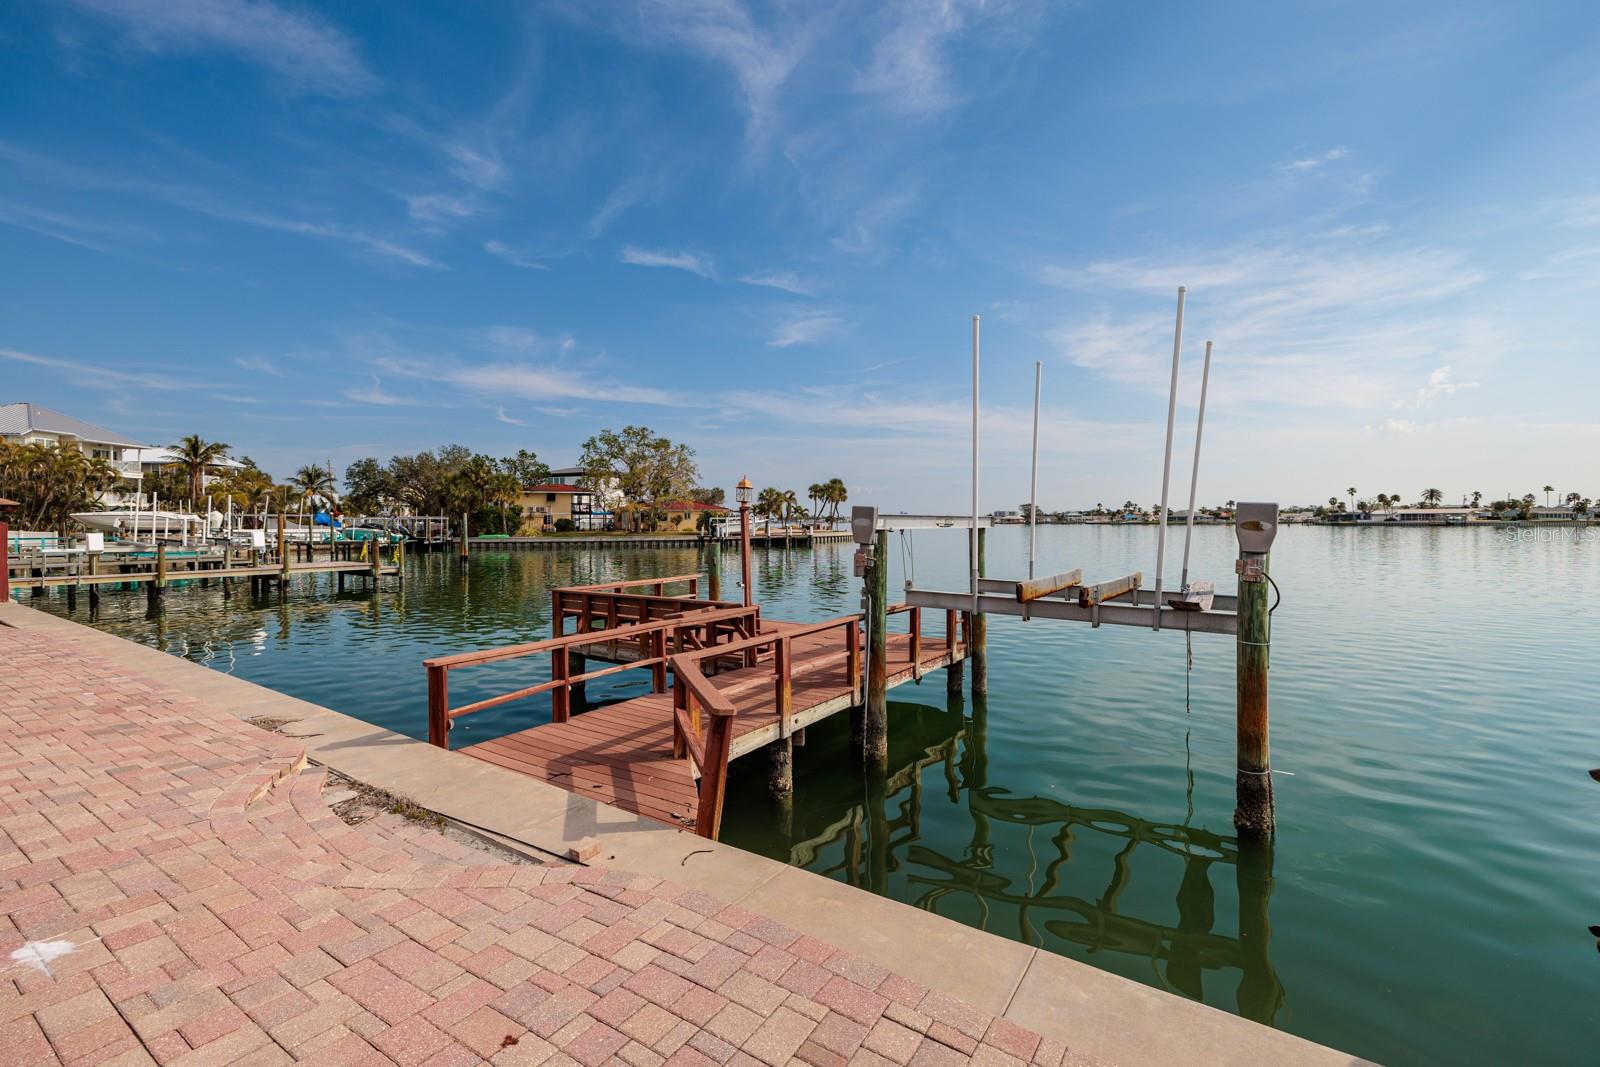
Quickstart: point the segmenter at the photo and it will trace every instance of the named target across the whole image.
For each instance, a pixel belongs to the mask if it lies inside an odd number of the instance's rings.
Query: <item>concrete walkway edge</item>
[[[1362,1061],[1334,1050],[1031,946],[1027,946],[740,849],[709,841],[517,774],[218,672],[154,649],[13,602],[0,604],[0,625],[49,631],[241,718],[281,720],[280,731],[302,743],[313,763],[408,799],[467,828],[559,857],[585,837],[601,843],[595,863],[700,889],[852,951],[857,956],[1106,1061],[1122,1064],[1348,1064]]]

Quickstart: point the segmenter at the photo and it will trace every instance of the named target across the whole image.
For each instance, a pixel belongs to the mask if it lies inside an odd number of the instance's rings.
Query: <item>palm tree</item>
[[[1480,504],[1483,495],[1481,491],[1474,490],[1471,495],[1471,504],[1474,509],[1478,508]]]
[[[1346,490],[1347,495],[1350,497],[1351,503],[1351,510],[1356,511],[1356,504],[1355,500],[1357,492],[1357,488],[1351,487]]]
[[[814,516],[819,512],[819,501],[823,501],[827,492],[827,486],[823,483],[812,483],[808,488],[807,495],[811,502],[811,510]]]
[[[299,468],[290,483],[299,499],[302,511],[306,510],[311,503],[318,500],[331,502],[333,498],[335,483],[331,472],[315,464]]]
[[[1548,485],[1543,486],[1543,491],[1546,496],[1546,506],[1549,506],[1550,500],[1550,494],[1554,492],[1554,486],[1546,484]]]
[[[1339,507],[1338,501],[1336,496],[1331,496],[1328,500],[1328,504],[1331,509],[1337,510]]]
[[[822,500],[830,506],[830,522],[837,522],[839,509],[848,499],[848,492],[844,482],[836,477],[828,480],[824,485],[826,493]]]
[[[1386,511],[1390,510],[1391,503],[1391,499],[1389,495],[1385,493],[1380,493],[1377,497],[1377,503],[1379,508]]]
[[[799,506],[797,493],[793,490],[783,491],[783,517],[786,524],[798,513],[802,510]]]
[[[1428,488],[1423,491],[1421,498],[1423,505],[1428,507],[1437,506],[1442,500],[1443,496],[1442,491],[1436,488]]]
[[[168,447],[175,455],[175,464],[186,474],[191,504],[201,499],[206,471],[225,458],[229,445],[221,442],[207,442],[198,435],[191,434],[184,437],[176,444]]]

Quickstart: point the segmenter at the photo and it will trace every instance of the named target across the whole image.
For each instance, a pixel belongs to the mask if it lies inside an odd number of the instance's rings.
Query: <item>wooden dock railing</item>
[[[733,720],[738,713],[731,696],[771,685],[781,738],[792,735],[793,685],[795,676],[834,665],[825,660],[796,668],[793,651],[795,639],[842,628],[845,637],[846,671],[853,705],[863,698],[862,614],[858,613],[738,640],[709,649],[690,650],[668,657],[674,678],[673,701],[674,755],[690,758],[700,775],[696,833],[714,839],[720,830],[721,809],[726,789]],[[743,655],[746,663],[770,651],[771,677],[756,677],[721,686],[714,685],[700,667],[707,658]],[[922,628],[921,608],[899,603],[886,609],[889,615],[908,614],[912,663],[920,664]],[[955,612],[946,612],[947,641],[954,639],[957,622]],[[702,722],[701,710],[708,712],[710,722]]]
[[[552,637],[565,634],[567,619],[574,619],[578,633],[670,618],[682,612],[741,606],[738,602],[703,600],[697,597],[700,575],[690,574],[658,579],[644,579],[598,585],[561,587],[552,590]],[[665,591],[667,585],[687,583],[688,595],[668,596]],[[650,592],[630,592],[647,586]]]
[[[570,716],[572,686],[632,669],[650,669],[654,691],[664,692],[666,669],[671,655],[690,650],[716,656],[719,644],[746,639],[759,623],[757,608],[739,605],[698,611],[620,628],[617,637],[639,641],[648,652],[639,659],[573,675],[569,674],[569,653],[594,643],[597,632],[580,632],[534,642],[432,658],[424,662],[428,681],[429,743],[449,749],[449,730],[453,719],[547,692],[552,693],[552,722],[566,722]],[[452,708],[449,703],[449,674],[451,670],[547,653],[552,656],[550,680]]]

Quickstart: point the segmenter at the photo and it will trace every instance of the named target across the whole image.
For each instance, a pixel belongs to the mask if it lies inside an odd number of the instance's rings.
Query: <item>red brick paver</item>
[[[0,1046],[0,1059],[33,1064],[498,1064],[809,1064],[979,1062],[1048,1065],[1088,1062],[1058,1045],[761,916],[661,880],[593,867],[513,864],[391,815],[348,827],[323,802],[323,773],[305,770],[302,747],[78,647],[67,638],[0,626]]]

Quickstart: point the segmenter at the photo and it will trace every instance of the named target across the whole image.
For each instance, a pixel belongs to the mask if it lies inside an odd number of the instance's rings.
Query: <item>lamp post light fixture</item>
[[[739,504],[741,544],[741,569],[743,596],[743,604],[747,607],[753,604],[751,573],[750,506],[753,496],[753,487],[748,478],[743,476],[736,487],[736,498]]]

